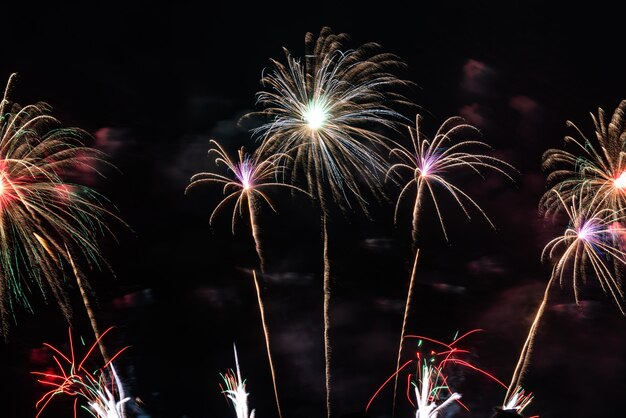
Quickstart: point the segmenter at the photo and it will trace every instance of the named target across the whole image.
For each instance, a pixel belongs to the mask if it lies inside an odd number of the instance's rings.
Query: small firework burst
[[[263,265],[263,257],[256,218],[257,210],[256,201],[264,202],[276,213],[276,209],[266,193],[266,188],[285,187],[295,190],[302,190],[294,186],[276,181],[285,168],[278,161],[290,158],[285,154],[273,154],[266,159],[260,159],[258,153],[248,154],[243,147],[238,150],[238,156],[236,160],[230,157],[221,145],[216,140],[210,140],[212,146],[209,151],[209,155],[216,154],[215,165],[224,165],[231,177],[213,172],[198,173],[191,178],[191,182],[186,188],[185,193],[197,186],[203,184],[219,184],[223,186],[223,193],[226,197],[220,201],[211,214],[209,222],[212,224],[217,213],[230,202],[234,201],[231,226],[234,235],[236,220],[247,212],[250,220],[252,233],[257,253]]]
[[[459,342],[467,337],[481,330],[475,329],[456,338],[449,344],[427,337],[415,335],[407,335],[406,338],[417,341],[418,350],[415,354],[415,358],[407,361],[401,366],[384,382],[374,394],[366,407],[366,412],[384,387],[403,371],[409,370],[409,365],[415,365],[415,375],[409,372],[406,376],[407,386],[406,398],[416,410],[416,418],[435,418],[453,403],[458,403],[463,409],[470,410],[460,401],[461,395],[450,386],[450,370],[452,366],[458,366],[469,369],[485,376],[505,388],[504,384],[493,375],[463,359],[462,356],[469,354],[469,351],[458,346]],[[415,403],[411,397],[409,389],[413,387]],[[433,349],[425,350],[426,345],[433,345]]]
[[[416,192],[413,204],[412,228],[414,242],[417,238],[420,210],[424,200],[429,196],[435,206],[439,222],[446,239],[448,239],[443,217],[439,207],[436,190],[440,189],[450,195],[469,219],[468,205],[475,208],[493,228],[493,225],[485,213],[475,201],[448,178],[450,172],[459,169],[465,169],[480,175],[484,169],[495,170],[512,180],[511,176],[507,171],[516,171],[511,165],[498,158],[474,151],[490,149],[489,145],[481,141],[469,139],[457,139],[479,135],[478,129],[468,124],[460,117],[449,118],[442,124],[432,139],[427,138],[420,129],[421,118],[418,114],[416,118],[416,127],[409,129],[413,149],[398,147],[391,150],[390,156],[399,159],[397,163],[393,164],[387,172],[387,176],[397,172],[406,172],[412,174],[404,185],[397,200],[394,216],[397,221],[400,204],[409,193]]]
[[[74,418],[77,417],[78,402],[84,402],[79,406],[96,418],[125,418],[125,404],[131,399],[125,395],[124,388],[112,363],[125,349],[119,351],[101,367],[92,372],[87,369],[87,363],[99,342],[112,328],[108,328],[92,345],[80,360],[76,354],[71,329],[69,333],[69,340],[70,352],[66,354],[49,344],[43,344],[53,352],[54,365],[57,369],[45,372],[31,372],[38,377],[37,382],[50,389],[40,399],[36,404],[38,410],[37,417],[41,415],[52,400],[59,396],[68,396],[74,399]]]
[[[239,364],[236,347],[237,346],[233,345],[234,354],[236,366],[236,371],[230,370],[225,374],[221,376],[225,386],[220,385],[222,392],[230,402],[235,412],[236,418],[254,418],[255,414],[254,409],[249,413],[248,400],[248,393],[246,390],[246,385],[245,380],[242,379]]]

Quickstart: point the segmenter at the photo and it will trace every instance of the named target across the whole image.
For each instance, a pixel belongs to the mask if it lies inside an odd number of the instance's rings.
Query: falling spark
[[[305,189],[320,202],[325,241],[328,237],[326,226],[330,200],[346,211],[355,204],[349,201],[350,196],[356,201],[356,205],[367,212],[365,199],[362,195],[363,188],[378,197],[383,195],[379,177],[385,170],[384,161],[373,148],[387,148],[390,141],[382,132],[396,129],[402,118],[390,105],[405,103],[405,99],[394,91],[408,84],[391,74],[390,70],[402,65],[397,57],[391,54],[377,52],[379,46],[371,43],[352,50],[342,50],[348,38],[347,34],[335,34],[327,27],[322,29],[318,37],[308,32],[305,37],[305,54],[303,59],[296,58],[286,49],[286,64],[272,59],[272,69],[263,75],[261,82],[265,89],[257,94],[257,103],[263,107],[261,114],[270,120],[254,131],[262,138],[262,152],[290,153],[294,158],[290,162],[292,183],[303,177],[306,185]],[[331,415],[329,322],[330,272],[327,248],[325,244],[324,269],[324,309],[325,379],[327,398],[327,417]]]
[[[51,293],[68,319],[72,316],[65,288],[65,272],[73,261],[86,261],[91,268],[106,264],[100,254],[96,239],[104,232],[111,232],[102,219],[108,217],[118,218],[103,207],[104,199],[88,187],[65,182],[64,176],[79,168],[92,167],[94,163],[103,161],[103,154],[82,144],[90,136],[79,128],[61,128],[59,121],[50,115],[50,108],[43,102],[22,107],[10,102],[7,95],[16,76],[14,73],[9,79],[0,107],[0,317],[2,330],[6,334],[14,305],[21,305],[32,311],[27,295],[33,287],[39,288],[45,299]],[[61,198],[58,191],[63,189],[69,191]]]
[[[449,118],[442,124],[432,140],[425,136],[420,130],[421,116],[417,115],[415,128],[408,129],[413,146],[412,150],[402,147],[392,149],[390,155],[400,161],[391,166],[386,175],[410,173],[410,178],[403,186],[396,203],[393,220],[397,221],[400,204],[409,194],[415,191],[415,198],[413,202],[412,227],[413,242],[415,246],[418,238],[418,227],[421,209],[424,200],[430,198],[434,204],[439,222],[447,241],[448,237],[436,192],[440,189],[450,195],[470,220],[468,205],[475,208],[487,221],[491,227],[495,227],[480,206],[467,194],[447,178],[449,172],[458,169],[465,169],[480,175],[484,169],[492,169],[513,180],[506,170],[515,170],[511,165],[497,158],[472,151],[478,149],[491,149],[486,143],[472,139],[455,141],[461,135],[475,135],[479,133],[477,129],[458,117]],[[412,295],[419,252],[417,247],[408,290],[401,333],[396,367],[399,367]],[[395,412],[396,392],[398,381],[397,376],[394,383],[393,409]]]

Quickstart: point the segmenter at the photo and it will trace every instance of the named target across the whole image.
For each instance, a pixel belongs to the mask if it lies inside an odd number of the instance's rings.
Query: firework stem
[[[410,304],[412,298],[414,287],[416,269],[419,257],[419,249],[417,247],[411,275],[408,289],[403,320],[400,339],[397,360],[396,370],[400,369],[400,364],[403,347],[404,338],[406,330],[407,323],[411,305]],[[396,374],[394,381],[394,390],[392,411],[392,415],[395,414],[395,409],[396,399],[398,380],[398,374]]]
[[[325,359],[325,377],[326,393],[327,417],[330,418],[331,414],[330,395],[330,390],[331,376],[330,369],[331,351],[329,335],[330,322],[329,313],[330,298],[331,294],[330,285],[330,267],[328,251],[328,230],[326,213],[322,217],[324,244],[323,254],[324,262],[324,280],[323,284],[324,302],[323,312],[324,316],[324,337]]]
[[[256,252],[259,260],[259,264],[261,273],[264,273],[264,264],[265,264],[260,242],[259,230],[256,221],[255,207],[254,205],[253,198],[254,198],[251,192],[247,197],[248,208],[250,220],[252,234],[255,245]]]
[[[91,326],[95,336],[98,343],[99,349],[101,353],[106,364],[110,362],[110,358],[107,353],[106,349],[102,341],[97,322],[88,297],[87,292],[82,282],[81,274],[76,267],[73,259],[66,245],[66,252],[72,268],[73,273],[76,279],[77,284],[87,313],[90,320]]]
[[[278,414],[279,418],[282,418],[282,413],[280,405],[279,400],[276,382],[276,378],[270,346],[269,334],[268,329],[266,324],[265,315],[264,305],[262,301],[260,289],[256,275],[256,271],[253,270],[253,277],[256,291],[260,314],[264,335],[269,364],[271,373],[274,392]]]
[[[522,349],[518,362],[514,371],[510,385],[509,385],[505,396],[505,400],[509,398],[510,392],[516,390],[523,375],[527,367],[530,357],[530,355],[540,321],[542,317],[546,307],[549,295],[549,291],[553,282],[555,276],[553,273],[546,287],[542,301],[538,309],[532,324],[529,330],[528,335]]]

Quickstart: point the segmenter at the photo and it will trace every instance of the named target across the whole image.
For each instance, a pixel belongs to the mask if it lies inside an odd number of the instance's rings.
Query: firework
[[[265,191],[266,188],[279,187],[287,187],[293,190],[302,190],[294,186],[278,182],[276,178],[282,173],[284,166],[279,164],[279,160],[288,159],[288,155],[279,153],[273,154],[267,159],[261,160],[258,153],[248,155],[243,147],[238,151],[238,160],[233,160],[217,141],[211,140],[212,146],[209,151],[209,155],[216,154],[215,165],[225,165],[230,176],[212,172],[205,172],[194,175],[184,193],[201,184],[219,184],[223,186],[224,197],[215,208],[211,214],[209,221],[211,225],[217,213],[230,202],[234,201],[231,226],[233,235],[235,231],[236,220],[247,212],[250,220],[251,229],[256,251],[263,270],[264,260],[260,240],[257,219],[257,201],[264,202],[275,212],[277,211]]]
[[[388,169],[387,175],[410,173],[409,179],[402,188],[395,207],[394,218],[397,221],[400,204],[410,193],[415,192],[415,197],[413,201],[412,230],[413,243],[416,244],[418,237],[418,227],[421,208],[424,200],[430,198],[434,204],[439,222],[447,241],[448,237],[437,197],[438,190],[448,194],[458,205],[470,220],[469,208],[474,207],[493,228],[493,225],[485,213],[475,201],[466,193],[447,179],[448,172],[463,168],[481,176],[484,169],[494,170],[513,180],[506,170],[515,170],[511,165],[497,158],[476,151],[490,148],[486,143],[472,139],[456,141],[456,138],[480,134],[476,128],[466,123],[459,117],[450,118],[443,123],[432,140],[424,136],[420,129],[421,117],[417,115],[415,129],[409,128],[412,150],[402,147],[391,149],[390,157],[399,160]],[[399,367],[407,321],[410,308],[419,253],[419,249],[416,249],[405,306],[396,367]],[[394,384],[393,408],[395,408],[397,377]]]
[[[582,196],[584,205],[593,203],[600,207],[607,207],[616,211],[623,211],[626,207],[626,121],[625,117],[626,105],[626,100],[621,102],[608,122],[604,111],[600,108],[597,116],[590,114],[595,128],[595,141],[589,138],[571,121],[567,121],[568,126],[574,128],[580,138],[569,136],[565,137],[566,142],[573,143],[580,153],[575,154],[561,149],[550,149],[543,154],[543,168],[549,172],[547,181],[551,191],[558,191],[558,195],[549,191],[541,198],[540,207],[550,213],[563,209],[561,200],[569,201],[576,196],[580,197],[580,188],[587,190]]]
[[[532,393],[526,394],[524,390],[521,386],[518,386],[514,392],[512,392],[510,398],[506,399],[501,409],[504,411],[514,411],[518,414],[521,414],[527,406],[531,403],[533,398]]]
[[[294,176],[304,175],[309,193],[320,199],[322,207],[326,211],[326,194],[345,208],[349,194],[356,195],[357,204],[364,207],[365,201],[361,196],[359,183],[363,182],[368,190],[380,191],[380,182],[377,175],[384,172],[385,165],[380,157],[370,149],[370,145],[387,146],[388,139],[374,127],[396,128],[402,117],[387,105],[394,102],[404,102],[402,96],[390,92],[406,84],[388,71],[403,65],[395,55],[378,52],[378,45],[369,43],[354,50],[342,50],[349,37],[345,34],[333,34],[330,28],[324,28],[317,38],[311,33],[306,34],[304,59],[295,58],[285,49],[286,65],[272,59],[272,69],[263,76],[261,83],[266,89],[258,93],[258,102],[264,109],[261,114],[271,120],[254,131],[263,138],[263,149],[292,153],[294,157],[292,167]]]
[[[323,28],[318,37],[308,32],[305,37],[305,54],[303,59],[296,58],[286,49],[286,64],[272,59],[272,69],[264,74],[261,81],[264,88],[257,96],[258,104],[263,107],[261,114],[270,121],[255,130],[255,134],[262,138],[261,152],[288,153],[292,156],[290,175],[292,183],[303,177],[308,192],[320,202],[324,241],[324,331],[327,413],[330,417],[330,352],[329,329],[330,277],[327,220],[329,201],[334,201],[344,210],[357,206],[366,211],[367,202],[362,195],[365,189],[378,197],[383,196],[378,176],[384,172],[385,164],[374,148],[388,146],[389,141],[382,132],[396,129],[402,118],[389,105],[402,103],[406,100],[394,91],[407,84],[392,74],[391,70],[403,65],[395,55],[378,52],[379,46],[369,43],[352,50],[343,50],[348,38],[347,34],[334,34],[330,28]]]
[[[69,396],[74,399],[74,417],[77,418],[77,408],[79,401],[85,402],[80,406],[96,418],[125,418],[125,404],[131,399],[126,396],[121,382],[112,362],[116,358],[126,349],[121,350],[101,367],[94,372],[88,371],[86,364],[98,343],[112,328],[105,330],[101,335],[86,352],[84,356],[80,359],[76,356],[71,330],[69,332],[69,340],[70,350],[69,354],[65,354],[58,349],[47,343],[43,345],[53,351],[54,363],[57,369],[47,372],[31,372],[38,377],[38,382],[46,387],[51,388],[40,399],[36,404],[38,410],[37,417],[41,415],[52,400],[61,395]]]
[[[407,335],[406,338],[415,339],[420,350],[416,354],[415,359],[409,360],[399,367],[393,375],[388,378],[374,394],[366,407],[366,412],[380,392],[390,381],[398,376],[411,365],[415,366],[415,376],[410,373],[406,376],[407,386],[407,398],[416,410],[416,418],[437,418],[441,412],[455,402],[468,411],[466,406],[460,401],[461,395],[452,389],[449,384],[449,367],[455,365],[470,369],[486,376],[491,380],[506,388],[504,384],[494,376],[459,357],[468,354],[468,350],[458,347],[458,343],[468,336],[482,330],[473,330],[457,338],[449,344],[426,337],[414,335]],[[434,348],[428,351],[427,355],[423,354],[424,343],[434,344]],[[413,387],[415,402],[411,398],[409,388]]]
[[[562,286],[569,279],[572,283],[575,301],[579,302],[579,284],[591,277],[595,277],[605,292],[611,296],[622,313],[626,315],[622,304],[624,295],[615,272],[615,266],[624,267],[626,263],[626,253],[616,246],[616,236],[623,234],[626,230],[621,224],[624,220],[623,212],[607,208],[600,208],[595,199],[587,196],[585,188],[581,188],[567,200],[557,192],[552,190],[567,216],[569,225],[561,235],[548,242],[542,253],[542,259],[554,262],[550,278],[546,287],[543,298],[534,319],[523,347],[505,399],[510,397],[512,389],[517,387],[526,369],[538,327],[548,301],[550,288],[557,279]],[[605,197],[597,195],[596,198],[602,199]]]
[[[64,178],[82,168],[92,168],[95,163],[103,162],[103,154],[82,144],[89,136],[86,132],[76,128],[63,128],[58,120],[51,116],[49,105],[39,103],[22,107],[9,101],[8,93],[16,74],[9,78],[0,109],[0,307],[1,327],[6,334],[14,305],[22,305],[32,310],[27,294],[35,287],[40,289],[46,299],[51,293],[68,319],[71,315],[68,299],[64,289],[65,271],[73,270],[95,333],[99,335],[93,313],[90,308],[87,295],[89,287],[81,270],[74,261],[85,261],[91,268],[106,265],[99,252],[97,238],[104,232],[111,232],[102,219],[110,217],[120,220],[104,208],[104,199],[88,187],[67,182]]]
[[[236,346],[233,344],[234,353],[236,365],[236,373],[230,370],[224,375],[221,375],[225,386],[225,388],[220,385],[222,392],[230,402],[235,412],[236,418],[254,418],[255,414],[253,409],[249,414],[248,403],[248,395],[246,388],[245,380],[242,379],[237,354]]]

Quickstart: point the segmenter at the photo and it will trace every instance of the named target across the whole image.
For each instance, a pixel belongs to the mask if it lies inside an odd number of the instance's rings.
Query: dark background
[[[448,341],[459,331],[485,329],[467,340],[472,362],[508,381],[550,271],[539,261],[541,249],[555,232],[539,220],[535,207],[545,188],[539,160],[545,149],[563,146],[568,118],[592,136],[590,113],[600,106],[611,113],[623,97],[626,88],[622,12],[605,2],[593,2],[580,9],[522,2],[392,3],[303,2],[242,4],[235,2],[157,4],[113,2],[104,3],[3,5],[1,77],[6,80],[11,72],[20,73],[10,99],[23,104],[44,100],[65,125],[82,127],[95,135],[94,145],[108,153],[120,172],[106,169],[106,180],[86,175],[83,180],[109,197],[130,229],[112,222],[118,241],[103,239],[103,252],[116,273],[93,272],[100,327],[117,326],[106,339],[112,351],[130,345],[117,364],[130,392],[143,406],[144,416],[190,418],[231,415],[218,387],[220,373],[233,366],[232,345],[236,341],[243,373],[248,379],[250,402],[260,418],[276,416],[250,268],[255,267],[254,248],[244,221],[232,237],[228,211],[210,228],[209,214],[220,198],[220,189],[207,187],[185,196],[183,192],[191,174],[211,168],[206,152],[212,137],[234,151],[239,145],[256,146],[247,131],[236,124],[242,115],[254,109],[261,73],[271,58],[282,58],[282,46],[301,56],[304,34],[326,25],[351,35],[354,47],[373,40],[405,60],[409,67],[399,75],[418,84],[408,95],[424,110],[426,132],[433,132],[446,117],[459,114],[482,130],[484,141],[494,146],[498,155],[521,170],[515,185],[492,174],[485,181],[461,174],[453,178],[478,201],[498,228],[494,231],[475,213],[470,224],[453,205],[443,204],[451,242],[445,243],[431,206],[425,205],[421,226],[418,284],[408,331]],[[410,207],[404,206],[397,226],[393,223],[393,204],[372,205],[373,221],[356,212],[346,218],[334,212],[330,228],[333,281],[332,320],[334,417],[361,414],[372,393],[393,371],[411,258]],[[285,417],[324,417],[321,256],[322,245],[318,211],[304,198],[278,192],[274,194],[279,216],[264,208],[260,219],[268,263],[263,288]],[[570,285],[554,290],[524,386],[537,395],[527,413],[544,417],[612,417],[626,389],[624,317],[591,279],[583,288],[583,301],[576,307]],[[67,323],[57,309],[34,294],[35,315],[17,310],[17,322],[0,348],[3,416],[34,417],[34,403],[41,391],[30,372],[51,365],[42,342],[62,347],[67,341]],[[451,409],[453,416],[488,417],[505,394],[498,386],[465,369],[454,379],[472,413]],[[91,341],[90,329],[75,288],[74,333]],[[369,416],[390,415],[389,389],[373,405]],[[71,405],[62,403],[42,416],[70,416]],[[414,414],[405,398],[400,398],[397,416]],[[391,200],[399,192],[389,186]]]

